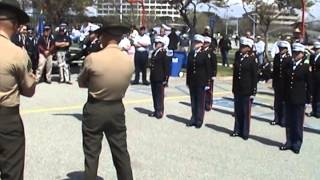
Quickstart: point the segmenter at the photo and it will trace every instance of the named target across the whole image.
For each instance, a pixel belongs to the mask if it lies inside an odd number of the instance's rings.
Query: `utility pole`
[[[120,23],[123,23],[123,0],[120,0]]]

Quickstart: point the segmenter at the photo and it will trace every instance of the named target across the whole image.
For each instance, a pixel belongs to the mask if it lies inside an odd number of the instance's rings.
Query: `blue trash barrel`
[[[180,73],[183,66],[186,60],[186,53],[181,51],[175,51],[172,58],[171,71],[171,76],[175,77],[179,77],[179,73]]]

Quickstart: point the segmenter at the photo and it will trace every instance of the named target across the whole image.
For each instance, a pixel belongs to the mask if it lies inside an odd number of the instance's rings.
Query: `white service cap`
[[[281,48],[285,48],[289,49],[290,45],[291,46],[289,42],[287,41],[281,40],[283,41],[279,41],[277,44],[277,46]]]
[[[208,36],[204,36],[204,42],[209,43],[211,43],[212,42],[212,38]]]
[[[314,42],[314,48],[316,49],[320,49],[320,42],[319,41],[315,41],[317,42]]]
[[[202,35],[198,34],[197,33],[194,37],[194,41],[198,41],[199,42],[204,43],[204,37]]]
[[[240,40],[240,44],[243,45],[247,46],[251,48],[253,47],[254,43],[253,39],[252,39],[245,37],[241,37]]]
[[[158,43],[158,42],[161,43],[165,44],[166,43],[164,38],[160,36],[156,36],[155,38],[155,42]]]
[[[292,51],[301,52],[305,52],[305,46],[303,44],[299,43],[293,43],[292,48],[293,46]]]

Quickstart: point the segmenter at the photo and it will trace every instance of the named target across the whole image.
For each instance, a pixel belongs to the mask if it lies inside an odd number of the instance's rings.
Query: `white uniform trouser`
[[[52,65],[52,58],[53,56],[51,55],[46,58],[43,54],[40,53],[39,58],[39,62],[38,67],[36,71],[36,78],[37,82],[39,82],[42,76],[44,68],[46,69],[46,80],[49,82],[51,82]]]
[[[71,81],[70,76],[69,66],[66,62],[66,53],[68,52],[64,51],[59,51],[58,50],[57,55],[58,64],[59,68],[60,82],[69,82]]]

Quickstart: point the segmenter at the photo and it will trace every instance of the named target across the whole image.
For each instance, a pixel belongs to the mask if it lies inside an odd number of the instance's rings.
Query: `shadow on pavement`
[[[154,112],[147,109],[139,107],[135,107],[134,109],[138,112],[142,114],[144,114],[148,115]]]
[[[205,126],[219,132],[228,134],[228,135],[232,133],[233,131],[229,129],[219,126],[212,124],[205,124]]]
[[[74,171],[76,172],[71,172],[67,174],[67,178],[65,179],[61,179],[64,180],[84,180],[84,172],[82,171]],[[103,178],[98,176],[97,179],[98,180],[103,180]]]
[[[318,129],[313,129],[308,127],[304,127],[304,131],[309,133],[313,133],[318,134],[320,135],[320,130]]]
[[[167,115],[167,119],[168,118],[172,120],[176,121],[180,123],[187,124],[185,123],[189,122],[189,120],[185,118],[174,115]]]
[[[188,106],[191,106],[191,103],[187,102],[179,102],[180,104]]]
[[[254,135],[250,135],[249,138],[256,141],[261,143],[265,145],[271,146],[278,147],[282,145],[282,143],[276,141],[261,137]]]
[[[78,113],[73,113],[75,114],[52,114],[55,116],[72,116],[76,118],[77,120],[82,121],[83,119],[83,115]]]
[[[265,145],[279,147],[282,143],[265,138],[254,135],[250,135],[249,138]],[[219,132],[228,134],[228,135],[232,133],[233,131],[229,129],[219,126],[212,124],[206,124],[205,126]]]

